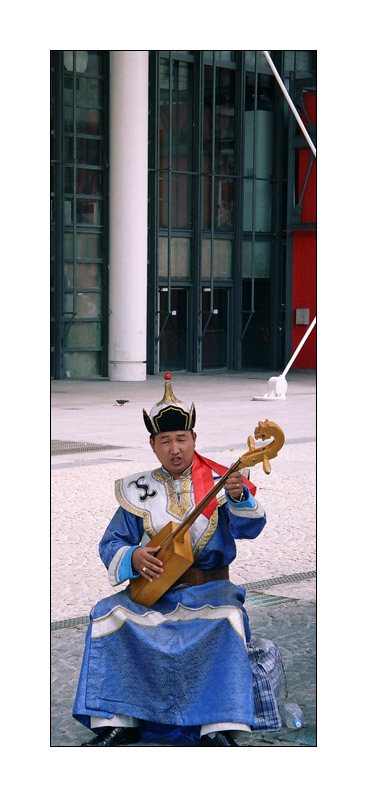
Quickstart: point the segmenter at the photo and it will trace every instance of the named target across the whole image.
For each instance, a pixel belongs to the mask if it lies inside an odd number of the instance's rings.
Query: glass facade
[[[290,240],[287,234],[293,194],[297,194],[297,147],[290,135],[289,109],[262,51],[149,51],[148,286],[147,372],[185,370],[196,372],[212,368],[278,368],[284,364],[291,306]],[[108,51],[53,51],[52,56],[52,341],[53,375],[57,377],[93,378],[107,375],[108,351],[107,321],[108,315]],[[271,51],[272,59],[286,86],[296,99],[316,83],[316,51]]]
[[[51,58],[51,142],[52,164],[51,168],[52,276],[51,290],[53,299],[52,338],[51,343],[52,375],[57,378],[95,378],[103,375],[107,346],[106,326],[107,272],[106,266],[107,236],[107,136],[108,112],[106,84],[106,55],[95,51],[53,51]]]
[[[149,304],[148,373],[179,369],[198,371],[213,368],[279,368],[285,356],[286,257],[287,197],[285,189],[289,168],[288,109],[265,57],[261,51],[158,51],[150,53],[149,236],[149,295],[165,293],[164,309],[160,300]],[[287,87],[293,77],[299,77],[315,84],[316,60],[314,51],[277,51],[270,54]],[[172,339],[174,329],[181,334],[180,357],[175,359],[166,339]],[[180,294],[185,295],[185,302],[177,303]],[[186,343],[181,339],[186,328]]]
[[[150,334],[148,338],[148,373],[178,368],[195,371],[220,367],[240,369],[251,365],[254,359],[263,367],[269,365],[275,349],[270,352],[270,316],[277,314],[277,308],[271,306],[271,281],[277,278],[283,263],[274,261],[273,235],[280,234],[280,224],[277,228],[273,210],[276,181],[283,181],[279,157],[274,157],[275,138],[274,127],[283,123],[282,114],[275,120],[274,99],[274,79],[264,56],[254,52],[210,51],[180,52],[151,52],[150,57],[150,178],[149,281],[154,291],[164,290],[167,294],[164,312],[159,301],[150,305]],[[166,336],[172,335],[171,323],[177,324],[179,311],[188,319],[186,346],[182,348],[179,364],[167,356]],[[184,309],[175,305],[178,287],[187,291]],[[266,317],[260,311],[266,298]]]

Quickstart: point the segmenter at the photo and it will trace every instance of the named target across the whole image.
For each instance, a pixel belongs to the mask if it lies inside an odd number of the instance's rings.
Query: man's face
[[[193,459],[196,437],[196,433],[188,431],[176,431],[174,432],[166,432],[157,434],[154,440],[150,440],[151,447],[162,465],[175,478],[179,478],[185,469],[191,465]]]

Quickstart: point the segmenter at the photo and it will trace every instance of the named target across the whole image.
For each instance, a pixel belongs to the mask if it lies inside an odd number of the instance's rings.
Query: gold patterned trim
[[[165,486],[168,503],[167,504],[167,511],[179,519],[182,520],[190,509],[194,509],[194,506],[190,496],[190,488],[191,480],[190,475],[186,475],[181,476],[180,485],[181,485],[180,498],[179,502],[173,477],[169,475],[167,478],[160,468],[151,472],[154,478]]]
[[[211,516],[209,520],[209,525],[206,531],[198,541],[195,545],[193,543],[193,552],[194,556],[199,556],[206,544],[210,540],[214,533],[217,527],[218,521],[218,509],[215,509]]]

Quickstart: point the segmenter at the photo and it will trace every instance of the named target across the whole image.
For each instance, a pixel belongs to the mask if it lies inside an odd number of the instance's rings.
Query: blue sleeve
[[[266,523],[266,515],[264,510],[260,503],[252,496],[248,489],[244,485],[245,500],[235,502],[226,493],[229,528],[230,533],[236,539],[254,539],[260,534]]]
[[[99,546],[99,550],[100,556],[108,571],[108,575],[111,586],[116,586],[123,581],[127,579],[137,577],[137,574],[132,571],[131,562],[132,555],[135,549],[139,546],[143,531],[139,518],[120,507],[119,507],[108,526]]]
[[[140,574],[134,571],[133,571],[131,562],[132,556],[134,552],[138,546],[134,546],[130,547],[125,551],[124,551],[117,568],[116,574],[117,582],[121,583],[128,579],[137,578]]]
[[[227,500],[230,505],[243,508],[255,508],[257,505],[255,499],[250,492],[248,488],[244,484],[243,489],[243,496],[245,496],[242,501],[233,501],[227,493],[226,494]]]

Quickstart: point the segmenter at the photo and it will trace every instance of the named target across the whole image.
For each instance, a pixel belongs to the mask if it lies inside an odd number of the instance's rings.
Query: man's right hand
[[[163,566],[163,562],[154,555],[160,550],[161,546],[149,547],[143,546],[145,547],[140,547],[135,550],[132,556],[132,567],[135,572],[139,572],[140,575],[148,581],[152,582],[154,578],[159,578],[164,571]]]

